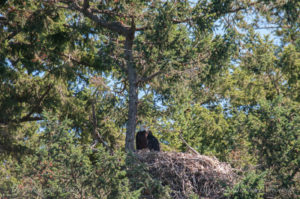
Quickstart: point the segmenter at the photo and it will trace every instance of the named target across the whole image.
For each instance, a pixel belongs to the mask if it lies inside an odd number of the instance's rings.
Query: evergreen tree
[[[0,8],[0,156],[3,165],[14,165],[12,160],[17,160],[16,164],[27,165],[29,160],[35,162],[38,173],[45,168],[38,165],[38,158],[46,159],[44,147],[55,151],[59,142],[70,150],[50,154],[51,158],[73,156],[68,162],[83,163],[88,175],[78,168],[77,175],[83,184],[90,181],[87,176],[94,174],[94,165],[86,159],[91,153],[84,151],[87,143],[92,150],[103,150],[104,159],[114,158],[118,147],[129,152],[134,151],[134,135],[137,124],[148,126],[162,142],[163,150],[188,151],[187,144],[201,153],[209,154],[230,162],[239,169],[256,168],[258,175],[250,173],[241,187],[258,186],[262,191],[262,172],[267,171],[269,175],[265,179],[266,190],[281,189],[299,190],[299,157],[299,138],[300,68],[299,1],[260,1],[204,0],[197,1],[175,0],[120,0],[110,1],[76,0],[18,1],[1,1]],[[43,111],[54,113],[59,124],[64,124],[66,117],[71,122],[66,126],[62,125],[63,131],[56,125],[48,141],[40,138],[40,134],[45,135],[51,131],[40,122],[48,120]],[[9,167],[4,171],[15,176],[1,182],[5,189],[24,182],[21,171]],[[117,185],[113,179],[107,188],[111,197],[123,190],[125,194],[137,194]],[[46,197],[56,197],[44,187],[62,185],[63,179],[57,177],[51,186],[48,182],[37,189]],[[110,165],[116,165],[116,175],[106,174],[112,178],[121,177],[122,184],[129,185],[120,168],[124,166],[109,160]],[[66,165],[58,163],[57,167],[67,174],[71,174]],[[256,30],[268,29],[272,36],[262,36]],[[30,169],[24,168],[24,174],[29,175]],[[67,131],[73,132],[71,137],[65,136]],[[71,180],[73,187],[82,188]],[[259,184],[248,182],[258,179]],[[56,189],[59,197],[63,192]],[[98,167],[110,167],[104,164]],[[261,197],[261,192],[256,196]]]

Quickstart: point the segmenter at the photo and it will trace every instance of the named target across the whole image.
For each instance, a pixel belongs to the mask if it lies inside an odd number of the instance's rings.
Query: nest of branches
[[[209,198],[222,198],[225,190],[228,186],[232,186],[236,181],[237,177],[230,165],[219,161],[215,158],[196,154],[190,154],[175,152],[158,152],[140,151],[136,153],[136,157],[147,166],[152,177],[160,180],[165,185],[169,186],[171,189],[171,197],[177,199],[188,198],[191,194],[195,194],[202,198],[202,197]]]

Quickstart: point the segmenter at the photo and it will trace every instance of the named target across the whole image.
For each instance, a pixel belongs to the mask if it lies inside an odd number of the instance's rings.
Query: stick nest
[[[237,176],[229,164],[218,161],[215,157],[210,157],[202,155],[173,152],[158,152],[138,151],[136,154],[137,158],[147,166],[152,177],[160,180],[165,185],[169,186],[171,190],[171,197],[177,199],[188,198],[191,194],[195,194],[202,198],[202,197],[209,198],[222,198],[225,190],[227,186],[231,186],[237,181]]]

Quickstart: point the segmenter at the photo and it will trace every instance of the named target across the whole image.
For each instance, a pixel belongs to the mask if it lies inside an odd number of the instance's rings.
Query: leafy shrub
[[[249,173],[245,175],[245,177],[241,179],[241,181],[234,186],[234,187],[227,190],[227,193],[224,194],[227,198],[232,199],[262,199],[264,195],[264,179],[266,175],[266,172],[265,172],[258,174],[254,172],[249,172]]]
[[[140,194],[140,190],[131,191],[125,168],[125,155],[121,152],[117,152],[112,156],[101,147],[99,147],[97,152],[93,152],[88,146],[83,146],[79,144],[74,133],[69,128],[70,121],[66,120],[61,122],[54,116],[44,112],[45,118],[45,122],[42,124],[43,132],[40,136],[39,144],[34,155],[25,157],[22,162],[17,163],[12,161],[7,160],[3,162],[4,168],[0,172],[0,197],[35,198],[108,198],[116,199],[117,198],[138,198]],[[93,153],[93,162],[89,159]]]
[[[251,114],[248,118],[248,127],[249,139],[252,144],[252,151],[254,155],[258,157],[258,163],[262,171],[270,170],[268,178],[269,185],[268,189],[273,190],[277,189],[284,190],[297,190],[297,186],[299,189],[299,180],[297,180],[297,173],[299,176],[300,158],[299,154],[300,146],[299,132],[300,126],[300,109],[298,104],[290,100],[284,99],[280,96],[273,100],[264,100],[260,101],[260,106],[257,110],[253,110]]]

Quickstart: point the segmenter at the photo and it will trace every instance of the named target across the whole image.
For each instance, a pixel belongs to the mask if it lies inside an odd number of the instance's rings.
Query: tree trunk
[[[131,31],[126,38],[125,47],[125,53],[126,59],[127,69],[129,84],[129,102],[128,119],[126,132],[125,149],[128,152],[132,151],[131,152],[135,151],[134,142],[136,126],[137,111],[138,99],[137,77],[137,75],[133,59],[132,49],[134,36],[134,31]]]

